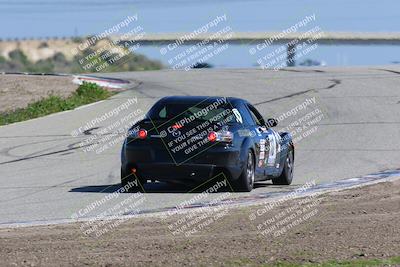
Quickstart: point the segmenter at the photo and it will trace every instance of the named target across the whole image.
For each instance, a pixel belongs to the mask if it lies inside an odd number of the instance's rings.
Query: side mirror
[[[273,118],[269,118],[268,120],[267,118],[266,125],[268,128],[274,127],[278,125],[278,120]]]

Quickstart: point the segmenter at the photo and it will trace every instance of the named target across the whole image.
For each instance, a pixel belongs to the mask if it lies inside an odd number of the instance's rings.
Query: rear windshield
[[[220,122],[233,123],[237,122],[235,117],[229,105],[230,104],[226,104],[200,103],[161,103],[154,106],[148,113],[148,117],[153,120],[180,120],[187,117],[191,121],[209,121]]]

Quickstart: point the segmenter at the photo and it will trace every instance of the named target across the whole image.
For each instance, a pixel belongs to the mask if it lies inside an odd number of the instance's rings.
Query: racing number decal
[[[267,165],[272,166],[270,165],[274,165],[276,157],[276,144],[275,137],[272,132],[268,134],[269,146],[269,155],[267,161]]]
[[[264,165],[265,153],[266,147],[265,149],[266,139],[261,139],[260,142],[260,151],[259,158],[258,167],[262,167]]]
[[[275,166],[276,162],[277,155],[281,152],[281,137],[278,133],[274,131],[270,131],[268,134],[269,146],[269,153],[267,161],[267,165],[270,166]]]
[[[261,139],[260,142],[260,154],[259,158],[262,159],[266,158],[265,157],[265,145],[266,141],[265,139]]]
[[[276,136],[278,135],[273,131],[270,131],[268,134],[269,146],[269,155],[267,161],[267,165],[269,166],[273,166],[275,165],[278,152],[280,152],[280,144],[279,139],[281,138]]]
[[[235,116],[237,121],[242,124],[243,122],[242,116],[241,115],[239,111],[235,108],[231,110],[233,111],[231,112],[233,112]]]
[[[275,138],[277,149],[277,154],[280,154],[281,150],[281,138],[280,134],[274,131]]]

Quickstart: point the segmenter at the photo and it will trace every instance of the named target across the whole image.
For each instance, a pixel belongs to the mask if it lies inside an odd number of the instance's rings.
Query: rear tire
[[[248,153],[245,167],[242,172],[235,184],[236,190],[242,192],[251,192],[254,186],[255,174],[255,166],[253,154],[250,150]]]
[[[276,178],[273,178],[272,181],[274,185],[290,185],[292,182],[293,178],[294,162],[293,151],[291,150],[289,150],[287,156],[285,160],[284,166],[282,172],[280,176]]]

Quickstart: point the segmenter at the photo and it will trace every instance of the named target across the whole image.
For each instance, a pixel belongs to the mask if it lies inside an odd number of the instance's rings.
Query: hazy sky
[[[78,29],[78,34],[90,34],[98,32],[109,25],[116,23],[128,14],[134,13],[139,15],[140,22],[147,32],[184,31],[190,31],[219,14],[226,13],[233,28],[237,31],[261,31],[280,30],[290,25],[305,15],[315,13],[317,17],[318,24],[327,31],[400,31],[400,2],[395,0],[378,1],[374,0],[354,1],[345,0],[333,1],[318,0],[314,1],[283,0],[275,1],[245,1],[231,0],[223,1],[205,0],[199,1],[187,0],[183,1],[175,0],[116,1],[100,0],[0,0],[0,20],[1,24],[0,33],[0,38],[17,37],[72,36]]]

